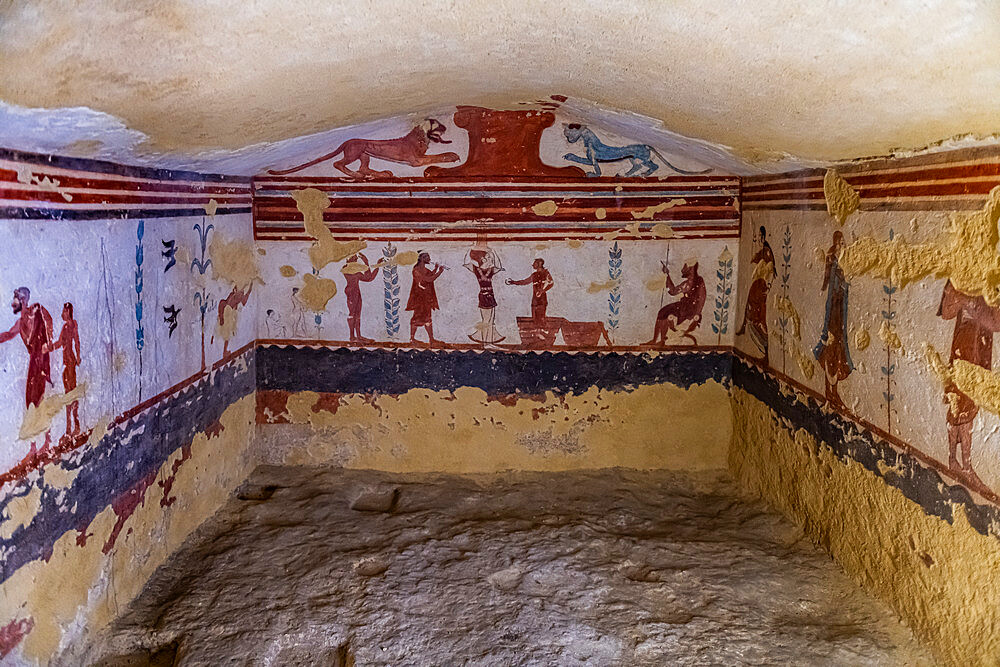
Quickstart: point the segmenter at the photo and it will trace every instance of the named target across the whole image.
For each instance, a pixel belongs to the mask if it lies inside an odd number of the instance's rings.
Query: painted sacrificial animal
[[[564,124],[564,135],[569,143],[583,142],[586,152],[586,157],[570,153],[564,154],[563,159],[593,167],[593,172],[587,172],[587,176],[598,177],[602,175],[600,163],[615,162],[627,159],[631,161],[631,167],[624,177],[633,176],[642,169],[646,170],[639,175],[643,177],[653,174],[660,166],[651,158],[654,154],[669,168],[681,174],[690,175],[700,175],[712,170],[708,169],[700,171],[687,171],[673,165],[651,146],[643,144],[634,144],[617,147],[604,144],[588,126],[576,123]]]
[[[329,160],[341,154],[341,158],[333,163],[334,167],[343,173],[356,179],[385,178],[394,176],[391,171],[372,170],[369,165],[372,158],[418,167],[434,164],[456,162],[460,160],[459,154],[452,152],[428,155],[427,151],[431,143],[447,144],[452,142],[441,137],[447,128],[444,124],[431,117],[413,128],[406,136],[390,139],[364,139],[356,138],[347,140],[334,151],[305,163],[285,170],[269,170],[268,174],[279,175],[290,174]],[[361,163],[356,171],[348,167],[355,162]]]

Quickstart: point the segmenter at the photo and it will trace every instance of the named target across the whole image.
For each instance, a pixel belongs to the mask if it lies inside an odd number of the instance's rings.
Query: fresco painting
[[[0,281],[11,296],[11,311],[0,319],[0,364],[5,379],[0,385],[6,428],[0,447],[0,597],[14,606],[3,606],[3,652],[20,658],[55,651],[46,638],[60,639],[62,631],[84,633],[87,627],[70,623],[82,609],[91,614],[108,602],[107,571],[115,561],[145,560],[145,553],[161,552],[147,564],[154,565],[181,542],[151,537],[173,523],[179,528],[190,520],[175,513],[186,512],[197,522],[195,479],[203,484],[197,493],[219,494],[210,480],[230,474],[205,465],[206,448],[192,442],[253,388],[247,358],[255,338],[255,304],[244,295],[226,300],[228,286],[204,271],[213,263],[206,255],[201,230],[252,243],[250,191],[247,179],[131,167],[96,161],[0,151],[0,227],[19,242],[3,247]],[[33,562],[67,572],[94,571],[94,579],[79,582],[84,596],[65,595],[66,612],[33,613],[32,583],[24,579]],[[221,301],[248,314],[227,342],[201,339],[204,312],[177,305],[193,293],[207,306]],[[25,187],[12,179],[27,167],[41,178],[55,177],[72,191],[71,198],[50,199],[39,186]],[[143,564],[117,580],[122,591],[139,590],[148,567]],[[150,238],[161,247],[162,272],[151,265]],[[214,228],[203,220],[206,205],[215,200]],[[54,545],[65,535],[72,535],[70,552],[54,550]],[[189,273],[170,270],[186,257],[194,257]],[[164,489],[162,502],[150,502],[150,489]],[[150,314],[163,312],[163,325],[152,326]],[[24,264],[23,257],[44,257],[44,264]],[[196,469],[181,465],[192,459],[200,460]],[[244,419],[243,437],[249,436],[250,421]],[[8,616],[19,607],[29,615]]]
[[[289,266],[296,274],[310,270],[298,248],[350,244],[355,250],[377,241],[387,241],[377,263],[353,255],[335,280],[343,287],[344,301],[335,295],[326,305],[325,312],[347,311],[347,331],[337,321],[325,330],[324,341],[348,344],[394,344],[401,325],[409,343],[447,349],[490,347],[512,350],[567,349],[627,349],[697,346],[707,292],[717,288],[698,268],[715,263],[727,240],[739,236],[738,178],[706,175],[712,170],[658,154],[654,149],[596,131],[564,115],[555,102],[534,109],[510,110],[462,107],[424,122],[403,137],[349,139],[332,152],[290,167],[272,169],[254,179],[255,233],[258,243],[283,241],[268,249],[269,266]],[[669,269],[655,260],[669,282],[656,292],[643,288],[650,277],[647,267],[671,243],[681,243],[691,263]],[[262,297],[273,305],[270,322],[298,322],[295,304],[269,291]],[[713,323],[716,346],[730,343],[729,308]],[[583,145],[600,174],[573,166],[587,160],[566,150]],[[288,339],[316,338],[302,327],[284,326]],[[272,290],[293,289],[296,278],[279,275]],[[429,145],[454,142],[452,153],[426,154]],[[592,257],[602,245],[606,249],[604,279]],[[365,311],[381,295],[381,317]],[[369,288],[380,268],[383,284]]]
[[[992,361],[994,333],[1000,329],[1000,306],[984,277],[1000,256],[993,241],[1000,237],[996,182],[977,177],[999,159],[992,153],[977,153],[971,162],[958,153],[864,163],[839,170],[801,172],[750,179],[743,188],[746,225],[756,230],[744,270],[749,285],[742,299],[745,316],[735,340],[739,353],[842,415],[866,427],[949,482],[963,485],[980,501],[997,502],[1000,483],[999,451],[990,435],[1000,423],[991,388],[1000,386]],[[785,303],[798,302],[803,336],[815,342],[810,355],[820,370],[811,378],[794,366],[773,371],[766,357],[769,312],[778,311],[774,319],[781,336]],[[769,289],[774,257],[766,239],[783,235],[790,238],[781,267],[782,293]],[[825,247],[812,245],[823,236],[830,240]],[[883,344],[870,345],[874,336]]]

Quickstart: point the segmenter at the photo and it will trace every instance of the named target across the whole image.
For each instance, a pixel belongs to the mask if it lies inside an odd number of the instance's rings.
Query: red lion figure
[[[428,155],[427,151],[431,143],[448,144],[452,141],[443,139],[442,135],[447,129],[445,125],[435,119],[430,118],[414,128],[405,136],[392,139],[364,139],[356,138],[347,140],[334,151],[305,163],[285,170],[268,170],[271,175],[285,175],[305,169],[343,154],[342,158],[334,162],[334,167],[346,175],[359,179],[392,177],[393,173],[389,171],[378,171],[370,168],[369,163],[372,158],[409,165],[415,167],[460,161],[459,155],[453,152]],[[352,170],[347,166],[356,162],[360,162],[359,170]]]

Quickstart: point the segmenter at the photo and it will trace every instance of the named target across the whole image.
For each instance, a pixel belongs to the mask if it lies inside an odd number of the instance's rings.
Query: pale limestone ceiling
[[[215,149],[228,151],[451,104],[505,105],[562,94],[622,129],[633,126],[638,134],[675,133],[730,149],[751,171],[772,169],[771,160],[804,164],[914,149],[961,135],[990,142],[1000,129],[1000,4],[993,0],[777,1],[719,0],[398,0],[0,0],[0,101],[0,122],[25,121],[23,138],[36,131],[40,148],[55,126],[63,127],[76,152],[97,151],[91,137],[130,142],[140,153],[194,156]],[[27,109],[89,107],[48,113]]]

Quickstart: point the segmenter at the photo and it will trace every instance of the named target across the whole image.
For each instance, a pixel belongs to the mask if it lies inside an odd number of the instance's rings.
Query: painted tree
[[[721,337],[728,332],[728,325],[732,291],[733,257],[727,245],[719,256],[718,261],[714,321],[712,325],[713,332],[717,334],[717,343],[721,344]]]
[[[140,220],[137,226],[137,240],[135,260],[136,266],[134,273],[134,287],[136,295],[135,314],[136,321],[135,336],[139,370],[138,375],[138,393],[140,402],[142,398],[142,353],[145,341],[143,322],[143,302],[142,298],[143,284],[143,266],[144,260],[143,249],[144,221]]]
[[[894,376],[896,368],[893,346],[887,343],[885,347],[885,362],[880,369],[881,373],[885,380],[885,388],[883,392],[883,407],[885,408],[887,417],[886,428],[887,433],[892,434],[892,421],[895,408],[893,407],[895,384]],[[892,326],[896,316],[893,298],[898,288],[890,278],[882,287],[886,300],[885,308],[881,312],[881,317],[886,326]],[[894,230],[890,228],[889,233],[890,243],[894,238]]]
[[[607,321],[607,324],[612,333],[616,330],[620,323],[621,301],[622,297],[620,284],[622,275],[622,250],[617,241],[613,245],[609,250],[609,278],[613,285],[609,293],[608,300],[609,313]]]
[[[382,253],[387,263],[382,268],[382,273],[384,285],[384,296],[385,326],[387,337],[396,338],[400,328],[400,319],[399,315],[400,303],[400,290],[398,272],[398,267],[390,261],[397,255],[397,249],[390,241],[383,249]]]
[[[200,313],[201,335],[201,369],[203,372],[206,368],[205,341],[205,319],[207,311],[215,307],[215,303],[208,294],[204,276],[211,265],[211,259],[206,259],[209,232],[214,229],[214,225],[210,224],[204,225],[195,222],[193,229],[199,234],[200,255],[192,260],[191,267],[192,274],[197,270],[201,280],[201,286],[200,291],[196,291],[193,298],[193,302],[198,308]]]
[[[790,278],[791,238],[790,226],[786,224],[782,240],[781,269],[780,279],[781,283],[782,297],[787,304]],[[786,373],[786,357],[788,340],[791,334],[792,321],[784,309],[779,309],[779,314],[777,319],[782,357],[782,373]]]

